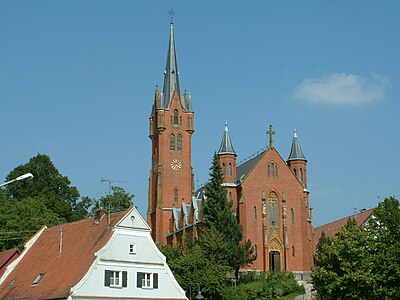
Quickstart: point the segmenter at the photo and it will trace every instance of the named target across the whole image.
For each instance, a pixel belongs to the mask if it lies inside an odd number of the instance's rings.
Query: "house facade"
[[[8,266],[7,270],[0,280],[0,299],[7,299],[114,299],[187,299],[184,292],[175,279],[167,264],[165,258],[155,245],[151,237],[150,228],[134,206],[128,210],[121,213],[109,214],[104,211],[98,215],[96,219],[88,219],[49,228],[44,228],[35,235],[29,242],[19,258]]]

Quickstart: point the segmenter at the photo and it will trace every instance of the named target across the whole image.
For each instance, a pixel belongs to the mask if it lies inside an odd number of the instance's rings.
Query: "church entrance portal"
[[[270,271],[277,272],[281,271],[280,260],[280,253],[277,251],[271,251],[269,254],[269,259]]]

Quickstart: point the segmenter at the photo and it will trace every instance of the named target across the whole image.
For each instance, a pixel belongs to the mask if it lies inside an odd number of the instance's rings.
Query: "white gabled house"
[[[151,237],[149,227],[135,207],[124,212],[109,215],[104,211],[98,215],[96,219],[87,219],[50,228],[45,228],[35,236],[35,240],[23,252],[22,258],[9,266],[7,271],[0,280],[0,299],[14,299],[18,298],[41,299],[77,299],[81,300],[92,299],[170,299],[187,299],[184,292],[175,279],[166,262],[165,256],[158,250]]]

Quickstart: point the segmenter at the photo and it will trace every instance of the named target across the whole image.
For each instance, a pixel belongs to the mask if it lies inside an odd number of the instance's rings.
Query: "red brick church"
[[[267,147],[246,161],[237,165],[237,156],[230,137],[227,124],[226,124],[218,154],[225,177],[225,184],[228,198],[233,202],[234,212],[243,228],[244,238],[252,241],[258,258],[248,268],[254,270],[292,271],[299,275],[308,275],[312,264],[313,235],[311,209],[309,203],[309,193],[307,189],[307,161],[302,152],[296,132],[294,132],[291,150],[286,162],[276,149],[273,142],[275,132],[270,124],[268,132],[270,141]],[[150,138],[152,142],[152,164],[149,183],[148,222],[152,229],[152,236],[156,243],[162,245],[169,243],[174,244],[186,234],[192,234],[196,239],[201,221],[204,196],[201,188],[195,192],[191,159],[191,139],[194,132],[194,115],[191,99],[187,91],[181,95],[175,46],[173,21],[171,22],[167,60],[164,75],[164,82],[162,91],[156,86],[154,102],[150,119]]]

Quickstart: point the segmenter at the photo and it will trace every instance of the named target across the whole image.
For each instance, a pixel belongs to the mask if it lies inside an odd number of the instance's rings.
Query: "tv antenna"
[[[104,182],[108,183],[108,195],[111,195],[112,186],[116,183],[126,183],[126,181],[120,181],[107,179],[101,178],[101,183],[106,183]]]

